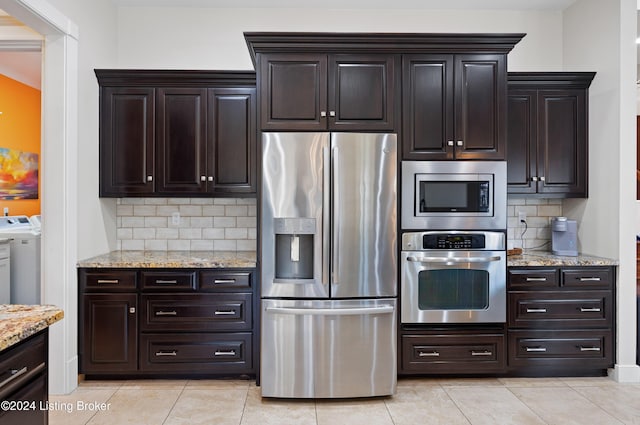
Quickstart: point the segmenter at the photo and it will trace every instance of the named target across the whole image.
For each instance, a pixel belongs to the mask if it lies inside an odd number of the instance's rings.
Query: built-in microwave
[[[402,179],[401,228],[406,229],[473,230],[503,230],[507,228],[506,205],[506,162],[502,161],[402,161]]]

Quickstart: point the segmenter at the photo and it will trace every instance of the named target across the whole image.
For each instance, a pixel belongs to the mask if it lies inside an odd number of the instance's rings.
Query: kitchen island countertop
[[[559,267],[566,266],[618,266],[618,261],[612,259],[587,255],[569,256],[563,256],[555,255],[548,251],[525,251],[522,255],[507,256],[507,267],[518,267],[539,266],[548,267],[555,266]]]
[[[47,327],[60,320],[64,317],[63,310],[51,305],[21,305],[5,304],[0,306],[0,351],[4,350],[47,328]]]
[[[77,262],[77,267],[88,268],[253,268],[257,266],[256,251],[113,251],[108,253]]]

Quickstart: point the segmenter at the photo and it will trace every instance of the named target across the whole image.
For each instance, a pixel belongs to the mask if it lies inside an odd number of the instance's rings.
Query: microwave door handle
[[[477,263],[499,261],[501,260],[501,256],[481,257],[419,257],[409,256],[406,260],[411,262],[428,263]]]

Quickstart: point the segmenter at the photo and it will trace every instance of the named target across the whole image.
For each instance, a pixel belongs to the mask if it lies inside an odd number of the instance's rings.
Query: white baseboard
[[[640,383],[640,366],[636,365],[622,365],[616,364],[613,369],[609,369],[608,374],[611,378],[617,382],[622,383]]]

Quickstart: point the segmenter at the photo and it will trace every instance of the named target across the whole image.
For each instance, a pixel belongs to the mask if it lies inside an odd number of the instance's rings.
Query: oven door
[[[401,323],[504,323],[506,319],[506,251],[403,251],[401,257],[402,266],[401,289]]]

